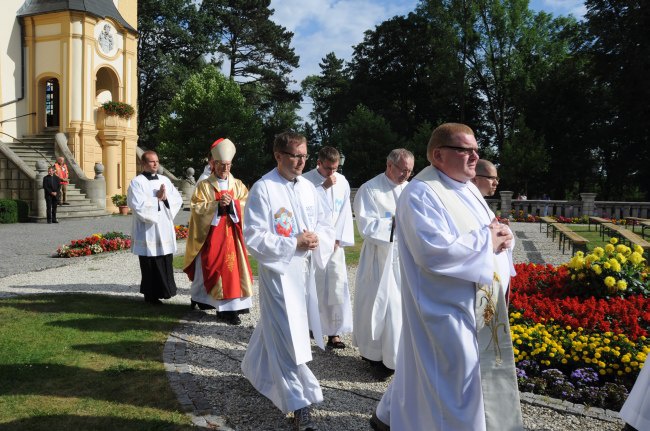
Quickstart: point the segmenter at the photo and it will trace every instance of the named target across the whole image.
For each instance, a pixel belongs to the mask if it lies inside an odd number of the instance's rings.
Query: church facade
[[[65,134],[64,149],[56,148],[56,156],[65,156],[68,165],[75,168],[79,178],[96,179],[99,164],[103,165],[105,209],[113,208],[110,195],[125,194],[130,180],[137,174],[137,113],[127,119],[105,112],[101,104],[110,101],[127,103],[137,110],[137,0],[3,0],[3,12],[0,19],[0,198],[24,199],[29,193],[23,190],[29,181],[38,181],[35,163],[21,164],[19,155],[13,154],[7,143],[23,143],[33,136],[51,136],[54,148],[54,136],[56,132]]]

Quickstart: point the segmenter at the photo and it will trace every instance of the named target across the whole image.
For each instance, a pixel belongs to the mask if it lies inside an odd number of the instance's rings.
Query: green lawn
[[[131,430],[190,430],[190,419],[183,413],[169,384],[162,360],[162,351],[168,335],[187,311],[187,307],[178,305],[151,306],[136,300],[111,296],[72,294],[25,296],[0,299],[0,429],[5,431],[32,430]]]
[[[585,224],[565,224],[566,227],[568,227],[575,232],[589,241],[587,245],[587,250],[592,251],[596,246],[603,247],[610,242],[610,236],[606,234],[602,240],[599,231],[599,227],[596,225],[591,225],[590,230],[589,230],[589,225]],[[626,227],[626,229],[632,231],[631,226],[630,228]]]

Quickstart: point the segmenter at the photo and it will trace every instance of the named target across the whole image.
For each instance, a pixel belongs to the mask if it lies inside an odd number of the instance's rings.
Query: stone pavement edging
[[[195,425],[200,427],[228,431],[235,431],[227,425],[225,419],[219,416],[213,411],[210,403],[205,395],[197,386],[191,373],[187,360],[188,343],[180,334],[179,330],[187,323],[198,323],[201,319],[201,313],[188,313],[181,322],[169,335],[163,350],[163,359],[169,382],[172,389],[176,395],[183,411],[188,414]]]

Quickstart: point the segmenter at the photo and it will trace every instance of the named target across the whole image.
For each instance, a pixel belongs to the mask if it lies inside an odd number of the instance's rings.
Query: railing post
[[[580,193],[581,198],[582,202],[582,211],[581,216],[595,216],[595,201],[596,193]]]
[[[30,216],[37,219],[42,219],[46,218],[46,209],[45,196],[43,186],[43,179],[47,174],[48,166],[44,161],[40,160],[35,163],[36,174],[34,182],[34,186],[33,201],[31,207],[31,212]]]
[[[512,199],[514,192],[512,191],[500,191],[501,205],[501,217],[505,218],[509,218],[512,203]]]

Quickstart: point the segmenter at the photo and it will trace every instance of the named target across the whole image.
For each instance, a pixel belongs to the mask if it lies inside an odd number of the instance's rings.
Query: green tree
[[[204,30],[206,25],[206,17],[201,15],[191,0],[138,0],[138,123],[139,145],[146,148],[155,149],[160,117],[169,113],[169,104],[187,76],[201,68],[205,62],[203,56],[213,51],[214,47]]]
[[[208,65],[199,72],[189,77],[171,103],[171,114],[161,118],[160,144],[159,151],[162,163],[178,175],[183,173],[187,167],[192,167],[196,170],[202,170],[211,144],[220,137],[226,137],[232,140],[237,148],[237,154],[234,160],[234,174],[246,183],[250,185],[264,173],[270,156],[263,151],[262,125],[251,107],[247,105],[238,85],[224,76],[213,65]]]
[[[274,12],[270,7],[271,0],[203,0],[200,9],[202,14],[212,17],[216,30],[211,35],[217,48],[216,52],[222,55],[228,62],[228,76],[242,84],[242,92],[248,100],[262,104],[256,106],[263,111],[269,108],[262,103],[268,101],[283,103],[300,101],[300,97],[297,92],[289,89],[291,71],[298,67],[299,59],[291,45],[293,33],[269,19]],[[268,98],[260,96],[260,86],[255,84],[261,84],[264,93],[268,92]]]
[[[456,54],[448,38],[449,32],[448,25],[441,19],[411,13],[407,16],[397,16],[380,24],[373,30],[366,31],[364,40],[354,48],[354,53],[349,68],[352,79],[349,96],[353,104],[361,103],[387,120],[392,129],[402,136],[411,137],[424,120],[436,123],[452,120],[457,120],[460,116],[455,72],[457,63]]]
[[[386,170],[386,158],[391,150],[401,147],[399,137],[391,129],[387,121],[364,106],[360,104],[348,117],[346,121],[334,131],[330,144],[335,147],[346,156],[344,168],[344,174],[353,187],[357,187],[369,179]]]
[[[650,106],[648,102],[650,98],[650,47],[647,42],[650,37],[650,3],[637,0],[587,0],[585,3],[587,8],[586,21],[593,44],[590,51],[593,57],[594,73],[594,80],[601,83],[608,90],[601,103],[608,108],[607,123],[602,125],[604,134],[610,139],[600,147],[603,165],[602,172],[606,178],[603,189],[604,196],[628,199],[644,199],[650,196],[650,184],[647,180],[650,174]]]
[[[320,75],[311,75],[305,78],[301,83],[303,94],[310,98],[313,103],[311,112],[309,116],[314,122],[318,141],[324,145],[329,145],[329,141],[335,126],[343,122],[346,116],[347,93],[349,88],[349,77],[344,67],[344,61],[336,57],[335,53],[331,52],[326,55],[319,64],[321,71]]]
[[[516,192],[524,192],[533,196],[541,196],[543,191],[534,186],[529,190],[529,186],[538,184],[548,170],[548,156],[543,138],[539,138],[532,130],[527,127],[523,117],[519,117],[515,122],[513,133],[506,140],[503,146],[500,159],[499,174],[503,181],[501,185],[503,190],[512,190]]]

